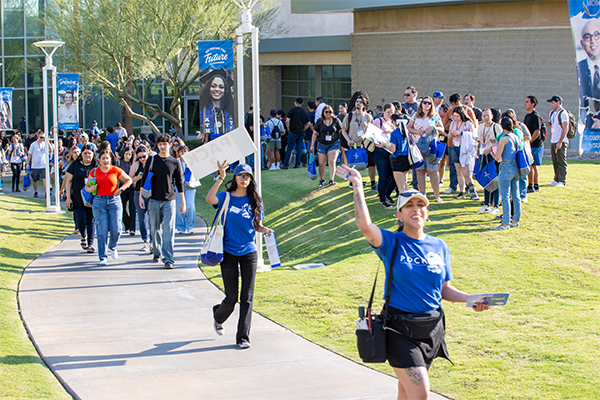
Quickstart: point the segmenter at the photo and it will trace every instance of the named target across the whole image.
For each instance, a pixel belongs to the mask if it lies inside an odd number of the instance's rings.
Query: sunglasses
[[[428,102],[423,101],[425,102],[421,102],[425,105],[430,105],[433,103],[426,101]]]
[[[322,113],[327,114],[331,114],[331,111],[325,111]]]
[[[413,94],[411,93],[405,93],[404,96],[410,96]]]
[[[136,158],[141,159],[146,159],[147,157],[147,155],[142,155],[144,156],[139,156]]]

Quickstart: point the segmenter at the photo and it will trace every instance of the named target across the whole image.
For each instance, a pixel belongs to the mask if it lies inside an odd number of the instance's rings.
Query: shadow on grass
[[[0,365],[14,365],[31,364],[35,364],[44,365],[43,361],[39,357],[35,356],[12,355],[8,355],[0,358]]]

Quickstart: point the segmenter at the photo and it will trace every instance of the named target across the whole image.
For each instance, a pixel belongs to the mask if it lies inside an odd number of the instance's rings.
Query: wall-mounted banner
[[[600,0],[569,0],[569,11],[577,58],[578,81],[580,98],[580,108],[578,130],[582,138],[581,147],[584,153],[600,153]]]
[[[198,50],[200,77],[200,89],[198,113],[190,118],[192,126],[199,126],[201,134],[205,143],[218,137],[234,129],[234,96],[232,72],[233,68],[233,43],[230,39],[226,41],[198,41]]]
[[[12,130],[13,128],[12,98],[13,92],[13,88],[0,88],[0,130]]]
[[[79,129],[79,109],[78,105],[79,95],[79,74],[75,73],[62,73],[58,75],[58,121],[60,129],[69,130]]]

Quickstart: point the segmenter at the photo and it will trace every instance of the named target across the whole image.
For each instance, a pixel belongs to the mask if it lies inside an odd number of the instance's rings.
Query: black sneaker
[[[283,166],[281,166],[280,169],[287,170],[288,168],[289,167]]]
[[[219,323],[215,320],[213,318],[213,325],[214,329],[217,334],[217,335],[222,336],[224,332],[223,325],[224,324]]]
[[[153,263],[158,263],[160,260],[160,255],[154,255],[153,258]]]
[[[534,184],[534,190],[535,192],[539,192],[540,191],[539,186],[538,184]]]
[[[527,191],[525,192],[530,193],[534,193],[535,191],[532,185],[528,185],[527,187]]]
[[[466,197],[465,192],[460,192],[456,197],[457,200],[465,199]]]
[[[321,180],[320,179],[318,188],[323,188],[325,185],[325,180]]]
[[[387,203],[391,204],[395,204],[395,202],[390,196],[386,196],[385,199]]]
[[[394,206],[388,203],[384,200],[384,201],[379,204],[381,204],[381,208],[386,209],[394,208],[392,207]]]
[[[165,269],[172,269],[174,268],[173,263],[169,262],[166,262],[164,265]]]
[[[35,192],[33,196],[34,198],[38,198],[38,192]]]
[[[251,347],[251,346],[250,342],[244,339],[241,339],[237,344],[237,346],[241,349],[247,349]]]
[[[336,185],[336,182],[332,180],[330,180],[329,183],[330,186]]]
[[[377,186],[377,182],[372,182],[371,185],[371,191],[376,191],[378,190]]]
[[[351,189],[353,189],[353,185],[352,182],[349,182],[349,186],[347,186]]]

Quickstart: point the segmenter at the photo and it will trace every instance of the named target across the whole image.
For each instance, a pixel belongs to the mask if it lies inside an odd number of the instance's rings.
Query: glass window
[[[24,25],[23,0],[2,0],[3,8],[3,19],[4,37],[24,37]]]
[[[122,107],[119,103],[109,96],[107,92],[105,92],[104,99],[104,122],[102,125],[101,129],[110,126],[114,126],[115,123],[122,120]],[[100,120],[99,123],[100,126]]]
[[[162,96],[162,85],[152,85],[149,92],[146,96],[147,101],[157,104],[161,107],[163,103]],[[160,129],[163,124],[163,118],[158,118],[153,121],[156,126]],[[169,109],[162,108],[167,112],[169,112]]]
[[[322,96],[325,97],[333,97],[333,83],[329,82],[323,82],[322,85]]]
[[[5,86],[8,87],[22,88],[25,87],[25,67],[23,58],[4,58]]]
[[[41,49],[40,49],[32,44],[38,41],[37,39],[27,39],[26,42],[26,49],[27,55],[31,56],[34,55],[44,56],[44,54]],[[56,61],[58,60],[54,59],[56,63]]]
[[[26,67],[27,69],[26,73],[27,79],[27,87],[42,87],[43,85],[42,79],[43,75],[43,71],[42,69],[45,64],[45,59],[37,57],[27,57],[27,63]],[[49,89],[50,91],[51,81],[51,77],[49,73],[48,80]]]
[[[25,0],[26,33],[26,36],[31,37],[40,37],[44,35],[43,28],[38,19],[43,16],[44,10],[44,0]]]
[[[85,101],[84,104],[84,116],[85,116],[83,129],[84,127],[85,131],[90,129],[94,120],[98,121],[99,128],[102,128],[102,99],[101,97],[102,93],[101,89],[98,88],[80,87],[80,89],[83,93]]]
[[[13,120],[13,128],[17,128],[19,127],[18,123],[20,122],[22,116],[26,116],[25,103],[25,90],[13,90],[12,108]]]
[[[322,79],[321,83],[322,95],[326,100],[327,103],[333,106],[336,111],[338,105],[343,101],[349,100],[351,96],[351,66],[345,65],[337,65],[335,66],[321,66],[322,71],[321,75]]]
[[[315,78],[315,66],[299,66],[298,69],[298,79],[301,80],[314,80]]]
[[[337,65],[333,67],[333,76],[335,81],[343,81],[350,82],[351,80],[351,66],[347,65]]]
[[[27,112],[29,129],[31,130],[41,128],[39,129],[44,129],[43,116],[43,89],[28,89],[27,92]],[[51,103],[49,103],[49,111],[51,114],[51,108]],[[14,108],[14,98],[13,100],[13,110]],[[23,106],[24,109],[24,103]]]
[[[282,95],[286,96],[297,96],[298,94],[298,85],[296,81],[290,82],[284,82],[286,81],[282,82]]]
[[[4,56],[22,56],[25,54],[24,47],[24,39],[4,39]]]
[[[322,66],[322,74],[321,74],[323,82],[324,81],[329,81],[333,80],[333,66]]]
[[[187,102],[188,113],[187,128],[187,132],[189,136],[196,137],[197,133],[201,131],[200,116],[199,104],[199,100],[188,99]],[[171,123],[165,119],[165,130],[171,129],[170,128]]]
[[[282,109],[287,113],[290,109],[295,107],[294,101],[295,99],[295,97],[282,97]]]
[[[282,67],[281,68],[282,80],[297,80],[298,78],[298,67],[294,66],[284,66]]]

